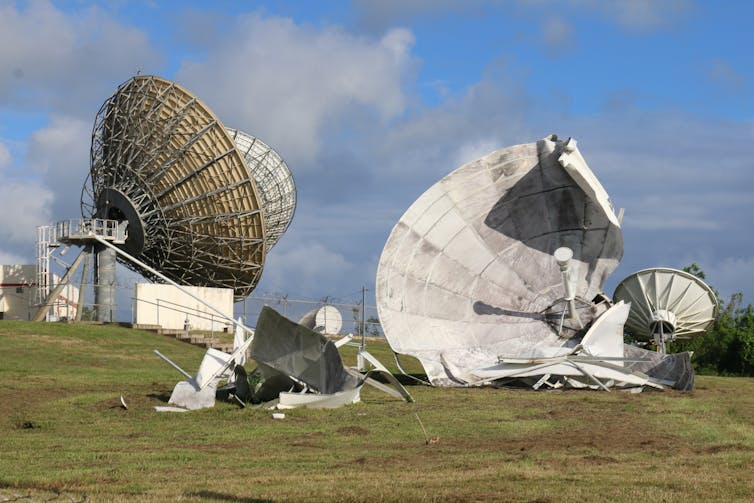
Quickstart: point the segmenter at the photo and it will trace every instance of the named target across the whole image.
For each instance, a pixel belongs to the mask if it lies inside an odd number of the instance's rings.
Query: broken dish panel
[[[434,385],[457,385],[443,363],[463,372],[497,363],[499,355],[529,354],[534,347],[574,345],[569,338],[594,318],[592,299],[601,292],[604,281],[620,262],[623,250],[621,230],[606,193],[584,161],[573,140],[562,141],[553,135],[537,142],[505,148],[458,168],[429,189],[405,212],[387,240],[378,267],[376,293],[379,316],[388,341],[395,352],[418,357]],[[552,253],[564,245],[572,250],[571,279],[581,318],[571,330],[558,330],[557,324],[565,307],[562,274]]]

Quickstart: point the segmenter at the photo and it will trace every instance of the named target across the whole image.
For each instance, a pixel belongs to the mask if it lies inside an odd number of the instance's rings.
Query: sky
[[[707,281],[725,297],[742,291],[746,302],[754,302],[754,89],[754,2],[685,0],[489,0],[215,1],[0,1],[0,263],[34,263],[36,226],[80,216],[79,199],[88,170],[92,124],[101,104],[123,83],[138,72],[175,80],[201,98],[228,125],[259,137],[281,154],[295,176],[299,203],[291,227],[268,256],[257,295],[288,295],[292,298],[360,299],[362,285],[373,291],[378,260],[388,235],[402,214],[425,190],[462,164],[503,147],[536,141],[552,133],[573,139],[617,208],[623,208],[624,258],[604,287],[608,295],[627,274],[649,267],[681,268],[695,262],[706,272]]]

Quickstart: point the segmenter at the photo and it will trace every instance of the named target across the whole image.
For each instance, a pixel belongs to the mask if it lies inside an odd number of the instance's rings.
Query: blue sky
[[[0,263],[34,262],[34,226],[79,215],[79,194],[87,173],[91,125],[102,102],[138,70],[176,80],[200,96],[227,125],[257,135],[281,153],[295,174],[300,202],[292,227],[269,256],[259,293],[284,293],[301,298],[342,297],[372,285],[384,241],[401,214],[427,188],[461,164],[501,147],[538,140],[550,133],[576,138],[588,163],[619,208],[624,208],[624,260],[605,286],[608,294],[625,275],[650,266],[682,267],[696,261],[707,273],[708,281],[725,295],[741,290],[754,303],[754,239],[750,230],[754,207],[754,66],[753,3],[747,1],[641,0],[412,0],[296,2],[172,2],[132,1],[0,2]]]

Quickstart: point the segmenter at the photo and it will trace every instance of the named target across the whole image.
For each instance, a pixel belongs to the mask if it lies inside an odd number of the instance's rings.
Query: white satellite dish
[[[574,140],[561,141],[553,135],[537,142],[502,149],[462,166],[435,184],[413,203],[393,229],[382,252],[377,272],[376,297],[381,325],[394,352],[419,358],[433,385],[458,385],[451,368],[463,374],[486,365],[496,364],[500,355],[530,354],[532,348],[565,346],[598,315],[591,300],[601,293],[604,280],[618,265],[623,248],[620,226],[605,191],[580,155]]]
[[[652,268],[637,272],[627,277],[617,286],[613,296],[615,302],[622,300],[631,303],[631,310],[625,327],[636,337],[645,341],[654,341],[663,353],[666,343],[678,339],[689,339],[702,334],[714,323],[718,313],[718,303],[714,291],[700,279],[684,271],[668,268]]]
[[[338,334],[342,327],[342,317],[340,311],[335,307],[331,305],[325,305],[307,313],[300,319],[299,324],[311,329],[317,332],[325,334]]]

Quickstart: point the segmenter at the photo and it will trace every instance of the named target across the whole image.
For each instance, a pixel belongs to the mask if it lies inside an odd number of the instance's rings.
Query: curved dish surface
[[[237,299],[247,296],[260,280],[265,258],[265,227],[257,190],[246,162],[219,119],[197,98],[178,84],[157,76],[134,76],[122,85],[102,106],[96,117],[92,139],[89,181],[82,194],[81,206],[83,217],[128,220],[128,240],[122,248],[178,283],[200,286],[232,288]],[[149,272],[134,264],[123,263],[150,279],[156,279]]]
[[[237,129],[226,128],[231,137],[244,157],[250,169],[261,199],[261,203],[264,214],[267,252],[273,247],[288,228],[294,216],[297,198],[294,178],[287,164],[278,153],[260,139]]]
[[[553,329],[553,309],[564,296],[563,277],[552,253],[562,246],[572,249],[571,280],[577,300],[589,311],[607,276],[616,268],[623,251],[621,230],[605,192],[581,156],[573,140],[561,141],[552,135],[538,142],[505,148],[460,167],[435,184],[410,206],[392,231],[383,250],[378,267],[376,293],[379,316],[385,335],[394,351],[419,358],[434,385],[455,385],[452,369],[463,372],[496,364],[499,357],[526,354],[534,347],[574,344]]]
[[[338,334],[342,327],[343,322],[341,313],[335,306],[329,305],[325,305],[307,312],[299,321],[300,324],[319,333],[330,334]]]
[[[648,341],[654,339],[653,326],[659,321],[670,321],[674,329],[674,339],[689,339],[702,334],[714,323],[718,313],[718,303],[714,291],[700,279],[687,272],[670,268],[650,268],[629,275],[616,287],[613,297],[615,301],[623,300],[631,303],[631,310],[625,328],[638,339]]]

